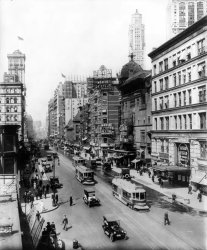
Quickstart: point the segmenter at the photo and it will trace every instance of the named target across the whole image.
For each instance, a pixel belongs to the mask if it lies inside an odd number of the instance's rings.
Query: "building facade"
[[[118,118],[119,100],[119,92],[116,87],[116,78],[112,77],[112,71],[104,66],[102,65],[99,70],[93,72],[93,77],[88,79],[88,84],[89,106],[89,129],[90,143],[94,148],[99,156],[106,155],[105,149],[114,146],[118,139],[119,117]]]
[[[132,15],[131,19],[131,23],[129,27],[129,53],[133,53],[135,57],[134,60],[137,64],[141,65],[142,68],[144,68],[144,62],[145,44],[145,28],[143,23],[142,22],[142,14],[139,13],[137,9],[136,12]]]
[[[152,121],[153,125],[152,132],[152,156],[155,161],[161,161],[173,166],[172,170],[173,178],[177,181],[184,184],[188,184],[191,172],[191,181],[195,181],[194,184],[200,186],[204,181],[203,177],[206,175],[207,167],[207,123],[206,119],[207,111],[207,99],[206,95],[207,79],[206,74],[207,54],[206,50],[207,40],[207,17],[205,17],[185,30],[150,53],[149,55],[152,60],[152,67],[153,71],[152,82]]]
[[[170,0],[168,4],[167,11],[167,37],[168,39],[176,35],[199,20],[206,15],[207,11],[207,0]]]
[[[133,53],[129,62],[122,67],[121,73],[118,77],[119,81],[118,89],[120,90],[121,94],[121,114],[120,135],[120,139],[121,149],[127,150],[131,151],[136,150],[136,154],[138,159],[145,161],[150,160],[151,156],[151,142],[150,138],[151,124],[152,126],[151,119],[151,71],[147,70],[143,70],[133,59]]]

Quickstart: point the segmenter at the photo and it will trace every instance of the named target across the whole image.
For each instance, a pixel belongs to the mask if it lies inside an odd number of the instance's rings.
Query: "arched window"
[[[10,100],[7,96],[6,101],[7,104],[10,103]]]
[[[14,97],[14,103],[17,103],[17,97]]]

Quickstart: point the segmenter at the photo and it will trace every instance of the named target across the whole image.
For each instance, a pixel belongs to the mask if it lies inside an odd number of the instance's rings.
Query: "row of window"
[[[6,100],[6,104],[8,104],[13,103],[11,104],[15,103],[18,103],[19,99],[20,98],[14,97],[7,97]],[[0,98],[0,103],[4,103],[4,99],[2,98]]]
[[[190,60],[192,56],[193,46],[194,45],[190,46],[189,46],[185,49],[174,54],[168,58],[166,58],[158,63],[158,69],[157,71],[157,66],[155,63],[153,66],[153,76],[155,76],[157,74],[159,74],[169,69],[170,68],[177,67],[175,66],[179,65],[184,62]],[[196,45],[197,47],[197,52],[194,56],[194,57],[199,55],[203,53],[205,53],[205,49],[206,49],[204,45],[205,43],[205,39],[201,39],[203,40],[199,40]]]
[[[0,88],[0,92],[1,94],[8,93],[21,93],[21,89],[17,88]]]
[[[173,94],[171,100],[169,100],[169,95],[158,97],[160,98],[154,98],[154,106],[153,111],[161,110],[171,108],[180,107],[192,104],[192,91],[191,89],[187,89],[189,90],[180,91]],[[206,85],[203,85],[198,87],[198,93],[197,91],[198,98],[196,98],[196,94],[194,91],[194,103],[202,103],[207,101],[206,92]]]
[[[153,88],[152,93],[154,93],[178,86],[182,85],[183,84],[191,82],[193,80],[199,79],[205,77],[206,75],[206,66],[205,62],[202,62],[197,65],[196,75],[195,73],[192,78],[192,73],[191,67],[188,68],[178,72],[166,77],[159,79],[159,81],[154,81],[153,84]]]
[[[14,121],[15,122],[20,121],[19,116],[17,115],[6,115],[6,121],[11,122],[9,121]],[[0,121],[5,121],[3,115],[0,115]]]
[[[18,110],[17,106],[6,106],[5,112],[6,111],[7,113],[14,112],[18,112]],[[0,113],[3,112],[3,109],[0,105]]]
[[[154,124],[153,129],[156,130],[186,130],[193,129],[193,128],[192,119],[192,114],[185,114],[181,115],[175,115],[171,117],[167,116],[164,117],[154,118]],[[206,112],[200,112],[202,113],[198,113],[198,122],[197,126],[194,129],[205,129],[207,128],[206,119]]]

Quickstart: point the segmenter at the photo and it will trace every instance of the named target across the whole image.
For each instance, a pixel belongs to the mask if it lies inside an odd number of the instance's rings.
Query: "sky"
[[[135,13],[136,9],[142,14],[142,20],[145,27],[145,40],[146,44],[145,63],[145,69],[151,69],[151,63],[150,59],[147,55],[155,47],[159,46],[166,41],[166,11],[168,0],[0,0],[0,81],[3,82],[3,73],[8,71],[8,63],[7,54],[11,54],[18,49],[26,55],[25,78],[25,82],[27,90],[26,103],[26,109],[27,113],[31,114],[34,120],[40,120],[45,124],[49,98],[53,97],[54,91],[58,84],[66,80],[61,76],[62,72],[69,79],[83,79],[93,74],[93,70],[98,70],[102,64],[111,70],[114,76],[121,70],[122,66],[129,61],[128,52],[128,31],[131,20],[131,15]],[[18,36],[22,37],[24,41],[18,40]]]

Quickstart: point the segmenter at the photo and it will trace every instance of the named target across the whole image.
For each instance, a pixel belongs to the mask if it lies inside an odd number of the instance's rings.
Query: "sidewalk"
[[[175,194],[177,198],[176,197],[176,202],[183,204],[196,210],[202,212],[207,212],[207,197],[203,195],[202,198],[202,202],[200,202],[197,198],[197,192],[192,191],[192,194],[188,194],[188,188],[186,187],[174,187],[166,182],[165,181],[163,187],[160,187],[158,181],[157,177],[155,177],[154,184],[151,178],[150,179],[148,173],[143,173],[142,176],[135,170],[130,170],[130,175],[132,176],[134,181],[146,186],[163,194],[169,198],[172,202],[172,194]]]

